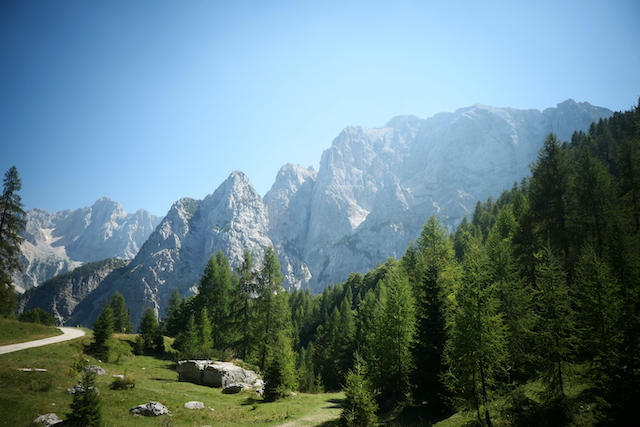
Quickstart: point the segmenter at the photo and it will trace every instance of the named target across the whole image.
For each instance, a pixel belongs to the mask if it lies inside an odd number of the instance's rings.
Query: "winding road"
[[[52,337],[31,341],[26,342],[0,346],[0,354],[9,353],[29,348],[37,347],[60,342],[66,341],[84,336],[85,332],[81,329],[68,327],[58,327],[64,334]]]

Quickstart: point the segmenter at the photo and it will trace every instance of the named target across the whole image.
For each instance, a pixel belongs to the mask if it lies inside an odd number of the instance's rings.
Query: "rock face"
[[[244,388],[244,384],[251,388],[258,380],[258,375],[253,371],[242,368],[232,363],[207,360],[185,360],[178,362],[176,369],[179,377],[179,381],[187,382],[219,388],[226,388],[231,386]]]
[[[258,267],[267,246],[275,246],[288,289],[310,287],[316,294],[332,283],[345,281],[351,272],[366,272],[390,256],[399,257],[419,234],[429,215],[435,215],[451,230],[474,209],[477,202],[496,196],[529,174],[529,165],[534,162],[546,136],[554,131],[561,140],[568,140],[575,130],[587,130],[592,122],[613,115],[610,110],[569,100],[543,111],[492,107],[479,104],[450,113],[441,113],[425,120],[412,116],[398,116],[379,128],[347,127],[323,154],[318,171],[290,164],[283,166],[269,192],[261,199],[243,172],[236,171],[210,195],[201,200],[185,198],[177,201],[127,266],[113,271],[76,307],[67,323],[91,325],[105,300],[116,290],[123,294],[131,311],[132,322],[137,325],[145,308],[152,307],[161,318],[174,287],[185,297],[192,294],[210,256],[221,249],[234,267],[241,263],[244,249],[249,249]],[[81,250],[64,239],[66,249],[80,254]]]
[[[34,287],[48,279],[71,270],[85,263],[102,260],[108,258],[132,259],[157,225],[161,219],[142,209],[133,214],[126,213],[120,204],[104,196],[90,207],[74,210],[68,210],[52,213],[39,209],[28,210],[26,216],[27,222],[25,230],[22,235],[26,240],[21,244],[23,272],[14,274],[13,279],[17,289],[23,291]]]
[[[129,261],[113,258],[105,260],[86,264],[70,272],[62,274],[46,281],[39,286],[28,290],[18,298],[18,312],[24,312],[39,307],[53,314],[56,324],[63,325],[70,317],[78,304],[100,285],[107,276],[116,270],[124,268]]]

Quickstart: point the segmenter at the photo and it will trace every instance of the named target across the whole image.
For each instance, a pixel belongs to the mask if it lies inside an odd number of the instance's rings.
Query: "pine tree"
[[[191,314],[188,318],[186,325],[176,338],[173,347],[178,350],[182,359],[195,359],[200,358],[199,352],[198,329],[195,318],[195,315]]]
[[[347,427],[368,427],[377,425],[377,418],[376,413],[378,406],[375,401],[376,395],[367,375],[365,364],[360,356],[356,354],[353,368],[347,373],[345,383],[345,400],[341,417],[342,424]]]
[[[18,193],[22,186],[17,169],[14,165],[6,172],[4,180],[3,193],[0,199],[0,317],[6,317],[12,315],[16,306],[16,298],[12,278],[13,271],[22,271],[22,266],[20,262],[20,245],[23,240],[20,236],[20,232],[25,228],[26,223],[25,214],[22,208],[21,198]]]
[[[83,386],[83,391],[76,392],[73,397],[73,401],[70,406],[71,413],[67,417],[66,425],[73,427],[101,427],[103,424],[101,411],[102,407],[101,400],[97,392],[95,385],[95,373],[87,371],[85,371],[81,382]]]
[[[113,294],[109,304],[111,308],[113,314],[114,320],[114,333],[129,333],[133,332],[133,326],[131,323],[129,310],[127,309],[126,302],[124,298],[120,292],[116,291]]]
[[[110,305],[104,305],[101,312],[93,326],[94,334],[94,339],[91,346],[94,353],[98,356],[106,360],[108,357],[108,352],[109,350],[108,343],[114,332],[114,322],[113,313]]]
[[[276,332],[277,336],[269,355],[269,360],[266,362],[264,398],[267,401],[274,401],[287,396],[292,391],[297,388],[297,378],[298,374],[295,368],[295,356],[292,348],[291,329],[286,329]]]
[[[235,339],[232,335],[233,329],[230,321],[231,313],[233,290],[233,284],[231,268],[228,260],[222,251],[218,251],[215,256],[215,261],[217,265],[214,286],[215,299],[209,309],[213,328],[213,341],[214,347],[220,350],[227,350]]]

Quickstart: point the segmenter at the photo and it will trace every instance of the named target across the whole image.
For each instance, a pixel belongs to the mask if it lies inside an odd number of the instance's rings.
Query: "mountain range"
[[[413,116],[397,116],[380,128],[350,127],[344,129],[322,155],[319,170],[288,164],[281,168],[272,187],[262,199],[243,172],[235,171],[211,194],[201,200],[185,198],[176,201],[127,266],[113,269],[74,308],[66,319],[69,324],[91,324],[99,312],[102,304],[116,289],[123,294],[131,310],[132,320],[137,325],[145,308],[153,307],[160,316],[174,288],[178,288],[182,295],[192,295],[210,255],[221,249],[235,266],[241,262],[244,250],[248,249],[259,263],[267,246],[274,246],[281,264],[286,288],[310,288],[312,292],[320,292],[328,285],[344,281],[350,272],[366,272],[390,256],[399,258],[419,233],[425,220],[435,214],[450,231],[472,212],[478,201],[497,196],[527,176],[545,137],[552,131],[567,142],[575,131],[586,131],[592,122],[614,114],[608,109],[568,100],[543,111],[492,107],[480,104],[424,119]],[[71,239],[63,245],[69,253],[76,253]],[[39,298],[37,288],[28,298]],[[42,308],[53,310],[44,301]],[[33,224],[31,234],[39,228]],[[83,252],[87,258],[92,252]]]

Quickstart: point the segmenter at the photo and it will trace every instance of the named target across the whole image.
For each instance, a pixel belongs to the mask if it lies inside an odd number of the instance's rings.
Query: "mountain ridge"
[[[208,258],[221,249],[234,265],[238,265],[246,248],[259,263],[267,247],[274,246],[279,257],[287,288],[308,288],[319,293],[327,286],[342,281],[352,272],[365,272],[390,256],[399,257],[419,233],[425,220],[433,213],[450,231],[473,210],[477,201],[495,197],[527,176],[546,135],[553,132],[566,141],[576,129],[586,131],[592,122],[612,115],[613,111],[569,100],[543,111],[492,107],[479,104],[423,119],[412,116],[396,116],[381,127],[350,126],[344,129],[323,153],[318,171],[288,163],[280,169],[270,190],[261,198],[243,172],[235,171],[211,194],[200,200],[184,198],[177,201],[127,266],[108,276],[78,308],[71,318],[71,322],[89,324],[96,317],[102,303],[115,289],[122,293],[132,309],[132,320],[136,323],[145,307],[153,307],[160,316],[174,287],[184,295],[192,294]]]

